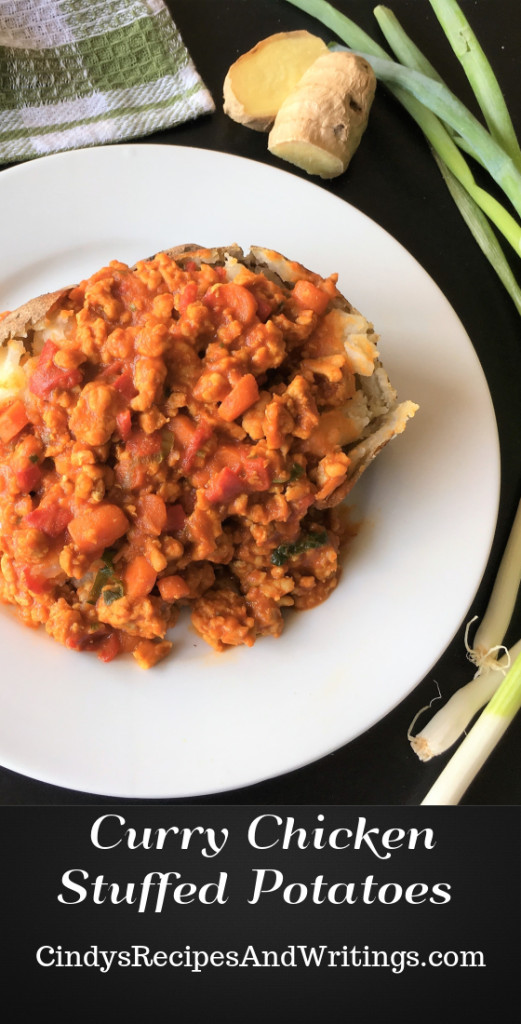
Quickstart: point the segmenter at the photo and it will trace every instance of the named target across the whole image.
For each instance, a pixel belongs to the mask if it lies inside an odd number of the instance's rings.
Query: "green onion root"
[[[521,652],[521,640],[496,662],[477,674],[469,683],[457,690],[443,706],[415,736],[411,736],[411,731],[420,714],[427,709],[423,709],[416,716],[410,728],[408,737],[412,748],[420,760],[426,761],[447,751],[463,734],[475,716],[490,700],[498,688],[509,667]]]

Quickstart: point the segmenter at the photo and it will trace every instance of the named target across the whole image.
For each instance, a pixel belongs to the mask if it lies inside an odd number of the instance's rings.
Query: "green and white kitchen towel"
[[[215,110],[213,100],[196,69],[163,0],[0,0],[0,164],[16,162],[56,152],[135,138],[177,125]]]

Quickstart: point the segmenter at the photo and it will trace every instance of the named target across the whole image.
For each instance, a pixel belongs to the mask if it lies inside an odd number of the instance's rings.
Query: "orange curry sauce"
[[[354,376],[342,355],[317,361],[313,340],[336,292],[335,275],[325,281],[314,274],[290,288],[240,264],[231,278],[226,268],[161,254],[132,268],[115,261],[67,293],[51,311],[40,337],[39,354],[25,356],[26,387],[0,409],[0,595],[31,626],[43,624],[49,635],[71,649],[96,652],[103,662],[130,651],[144,669],[164,658],[172,644],[164,636],[177,620],[180,606],[189,604],[195,630],[218,651],[237,644],[252,645],[258,636],[282,633],[284,607],[309,608],[326,598],[337,583],[341,526],[333,508],[350,461],[340,447],[316,442],[321,410],[341,406],[353,391]]]

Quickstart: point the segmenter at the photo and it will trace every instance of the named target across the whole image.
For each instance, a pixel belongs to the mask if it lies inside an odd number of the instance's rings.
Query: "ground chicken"
[[[218,651],[222,651],[228,646],[234,646],[240,644],[253,645],[255,638],[255,618],[250,614],[245,600],[229,588],[210,589],[202,596],[195,601],[192,610],[192,622],[195,628],[206,641]]]
[[[372,330],[361,317],[339,311],[335,277],[325,280],[291,262],[288,286],[276,277],[281,258],[272,253],[274,271],[264,274],[237,259],[204,252],[175,258],[165,253],[131,268],[116,260],[64,294],[45,321],[19,345],[21,355],[34,344],[34,354],[18,369],[21,391],[0,401],[0,600],[13,606],[27,625],[44,624],[49,635],[72,650],[96,653],[103,662],[130,653],[141,668],[150,668],[168,655],[173,644],[165,635],[176,623],[180,606],[189,605],[195,630],[217,651],[282,633],[285,607],[307,608],[327,598],[338,582],[341,528],[331,509],[338,501],[352,467],[343,447],[368,431],[369,384],[358,387],[351,364],[357,353],[376,358]],[[351,345],[349,360],[344,347],[344,335]]]

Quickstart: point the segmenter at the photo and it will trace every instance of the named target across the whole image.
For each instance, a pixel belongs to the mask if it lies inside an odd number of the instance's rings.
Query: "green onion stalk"
[[[473,780],[505,733],[521,706],[521,653],[519,653],[505,677],[475,723],[448,762],[422,801],[422,805],[453,805],[458,804]]]
[[[410,39],[391,10],[379,4],[373,13],[396,61],[360,27],[325,0],[287,0],[331,29],[347,48],[367,57],[377,76],[416,121],[430,145],[439,170],[467,226],[521,315],[521,288],[491,225],[498,229],[517,255],[521,256],[521,225],[507,208],[477,183],[463,152],[490,174],[516,213],[521,217],[521,151],[501,89],[489,62],[457,0],[429,0],[435,14],[468,79],[484,119],[486,128],[447,87],[436,69]],[[424,708],[416,715],[407,735],[419,759],[426,761],[448,750],[462,735],[478,713],[482,712],[425,798],[424,804],[457,804],[521,707],[521,639],[508,650],[503,645],[521,584],[521,505],[520,501],[487,607],[471,648],[467,643],[468,625],[465,640],[469,658],[478,668],[474,678],[458,690],[416,736],[411,733]],[[344,48],[333,42],[332,48]]]
[[[406,34],[393,14],[380,5],[374,12],[389,43],[403,62],[399,65],[394,64],[386,50],[347,16],[338,11],[326,0],[287,0],[292,4],[318,20],[337,35],[349,49],[364,54],[388,89],[418,124],[434,151],[456,180],[460,182],[480,209],[484,212],[513,248],[517,255],[521,255],[521,226],[507,209],[475,181],[471,170],[459,149],[464,149],[479,163],[486,167],[503,190],[516,210],[521,213],[521,175],[517,154],[517,142],[506,152],[501,146],[447,88],[436,71]],[[447,122],[440,117],[440,112],[448,117]]]
[[[430,0],[431,5],[455,54],[461,63],[491,134],[496,141],[511,157],[518,170],[521,171],[521,151],[510,115],[500,87],[489,62],[463,11],[455,0]]]
[[[468,149],[488,171],[510,201],[518,214],[521,216],[521,173],[517,168],[512,158],[493,138],[486,129],[463,104],[442,82],[436,81],[422,73],[390,60],[371,56],[370,61],[377,77],[385,83],[404,89],[459,134],[467,142]],[[518,245],[517,252],[521,255],[521,250]]]

